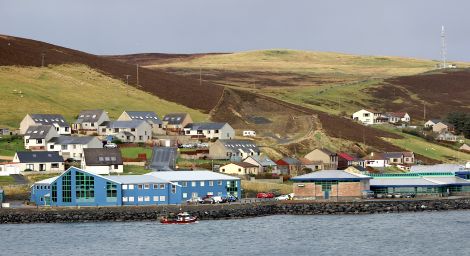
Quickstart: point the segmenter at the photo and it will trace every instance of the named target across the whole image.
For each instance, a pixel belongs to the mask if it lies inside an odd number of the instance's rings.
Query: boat
[[[192,216],[188,213],[186,212],[182,212],[174,216],[175,215],[171,215],[164,217],[161,218],[160,221],[163,224],[184,224],[197,223],[198,218],[196,216]]]

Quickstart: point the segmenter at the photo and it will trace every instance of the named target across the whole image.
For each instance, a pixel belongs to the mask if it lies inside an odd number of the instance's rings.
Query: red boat
[[[184,224],[197,223],[197,217],[189,215],[187,212],[182,212],[177,215],[176,218],[173,216],[161,217],[163,218],[159,221],[163,224]]]

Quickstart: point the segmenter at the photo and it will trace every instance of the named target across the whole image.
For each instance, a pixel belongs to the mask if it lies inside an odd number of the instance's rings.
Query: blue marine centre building
[[[155,205],[178,204],[184,203],[188,198],[194,195],[202,196],[211,193],[215,195],[226,195],[230,194],[239,195],[240,191],[240,180],[241,179],[208,171],[179,171],[157,172],[145,175],[130,175],[110,176],[98,175],[75,167],[71,167],[61,175],[34,183],[31,188],[31,201],[40,206],[114,206],[137,205]],[[171,182],[168,178],[175,180]],[[187,184],[190,184],[189,190]]]

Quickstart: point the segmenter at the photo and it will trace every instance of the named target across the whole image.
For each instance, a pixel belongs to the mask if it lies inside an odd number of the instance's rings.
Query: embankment
[[[459,198],[455,199],[444,199],[422,200],[378,201],[338,202],[314,202],[308,201],[271,202],[247,204],[217,205],[202,205],[180,206],[156,206],[128,207],[108,207],[52,208],[0,209],[0,223],[4,224],[11,223],[43,223],[117,221],[143,221],[156,220],[160,217],[172,212],[187,211],[203,220],[245,218],[272,215],[321,215],[334,214],[338,215],[347,214],[364,214],[410,212],[439,211],[470,209],[470,198]]]

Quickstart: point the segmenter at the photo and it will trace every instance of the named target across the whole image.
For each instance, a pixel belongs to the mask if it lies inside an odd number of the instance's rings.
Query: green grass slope
[[[104,109],[109,112],[110,118],[117,118],[125,110],[141,110],[154,111],[161,116],[170,112],[188,112],[194,120],[200,121],[208,119],[208,115],[181,105],[161,99],[155,96],[130,86],[126,86],[122,81],[110,78],[84,65],[59,65],[42,68],[33,67],[0,66],[0,126],[6,126],[12,128],[18,127],[21,120],[28,113],[61,113],[69,122],[73,121],[81,109]]]

